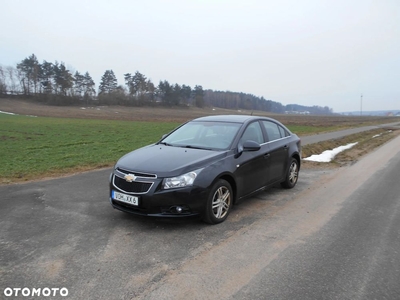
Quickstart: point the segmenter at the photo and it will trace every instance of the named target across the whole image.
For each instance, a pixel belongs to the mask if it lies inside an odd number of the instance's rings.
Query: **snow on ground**
[[[14,113],[8,112],[0,111],[0,113],[11,115],[17,115],[15,116],[19,115]],[[38,116],[30,115],[25,115],[28,117],[36,117]]]
[[[321,162],[329,162],[339,153],[343,151],[351,148],[357,144],[357,142],[355,143],[351,143],[347,145],[343,146],[340,146],[331,150],[327,150],[322,153],[318,155],[312,155],[309,157],[303,159],[303,160]]]
[[[12,115],[17,115],[14,113],[6,112],[2,111],[0,111],[0,113]]]

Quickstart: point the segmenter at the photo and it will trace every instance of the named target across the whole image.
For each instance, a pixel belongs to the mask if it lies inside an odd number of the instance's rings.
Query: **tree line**
[[[76,104],[95,105],[112,105],[145,106],[163,105],[170,106],[192,106],[203,107],[208,106],[231,109],[258,110],[279,113],[300,108],[313,114],[332,114],[332,108],[318,106],[308,107],[296,105],[285,106],[278,102],[255,96],[251,94],[227,91],[204,90],[201,85],[195,85],[194,88],[184,84],[170,83],[166,80],[162,80],[156,85],[143,74],[138,71],[124,74],[124,85],[119,85],[113,70],[106,70],[102,75],[97,94],[95,83],[88,71],[80,73],[78,70],[73,73],[66,67],[64,62],[49,62],[44,59],[41,64],[33,53],[15,66],[0,67],[0,97],[12,96],[27,97],[53,105],[72,105]]]

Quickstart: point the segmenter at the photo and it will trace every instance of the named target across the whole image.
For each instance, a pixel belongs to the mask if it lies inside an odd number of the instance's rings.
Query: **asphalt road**
[[[383,160],[375,153],[368,162],[363,162],[341,173],[342,178],[331,180],[320,200],[336,202],[343,193],[339,189],[350,189],[340,201],[340,209],[328,222],[312,235],[303,239],[296,245],[287,248],[273,261],[264,268],[242,288],[233,295],[232,299],[400,299],[400,168],[399,137],[397,143],[393,143],[393,148],[386,147],[389,155],[395,155]],[[370,175],[367,165],[377,166],[373,159],[383,163]],[[354,179],[355,175],[367,180],[361,184],[360,178]],[[369,172],[363,177],[362,172]],[[356,188],[351,188],[353,181]]]
[[[55,296],[51,299],[72,299],[397,299],[400,294],[400,187],[398,180],[400,173],[400,136],[351,166],[337,169],[303,169],[298,184],[292,191],[275,187],[235,206],[227,221],[217,226],[206,225],[197,219],[176,220],[166,219],[152,219],[128,215],[112,209],[107,198],[109,169],[50,180],[5,186],[0,186],[0,299],[26,299],[26,297],[6,297],[5,291],[14,288],[68,288],[68,297]]]

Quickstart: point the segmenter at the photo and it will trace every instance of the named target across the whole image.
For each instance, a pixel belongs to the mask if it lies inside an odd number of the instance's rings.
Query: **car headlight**
[[[196,178],[201,171],[203,169],[197,169],[199,170],[192,171],[182,175],[174,177],[169,178],[165,178],[163,182],[163,189],[167,189],[183,187],[192,186]]]

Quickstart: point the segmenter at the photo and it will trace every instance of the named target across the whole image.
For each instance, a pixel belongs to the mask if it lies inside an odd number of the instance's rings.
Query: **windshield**
[[[160,143],[165,145],[181,147],[216,150],[225,150],[230,147],[241,125],[240,123],[217,122],[204,122],[192,121],[179,128],[161,141]]]

